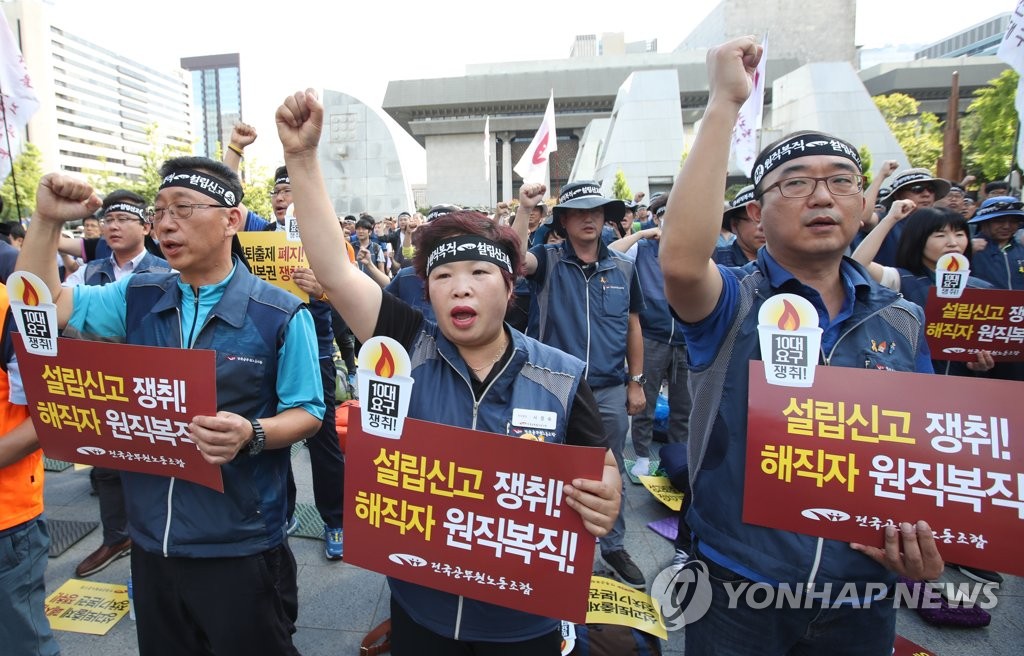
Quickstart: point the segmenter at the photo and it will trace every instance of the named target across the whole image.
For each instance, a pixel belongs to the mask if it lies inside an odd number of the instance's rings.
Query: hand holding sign
[[[189,426],[190,437],[202,453],[204,459],[211,464],[222,465],[233,460],[241,449],[253,436],[253,426],[245,417],[226,411],[218,411],[215,416],[195,416]]]
[[[573,480],[571,485],[565,485],[563,490],[568,505],[580,515],[588,532],[597,537],[601,537],[608,534],[617,518],[621,502],[621,488],[622,482],[612,450],[606,450],[601,481],[578,478]]]
[[[915,525],[905,522],[901,523],[898,531],[896,526],[886,526],[884,550],[857,543],[849,544],[852,548],[866,555],[887,568],[901,575],[914,580],[933,580],[941,574],[944,568],[944,563],[936,546],[934,533],[925,521],[918,521]]]

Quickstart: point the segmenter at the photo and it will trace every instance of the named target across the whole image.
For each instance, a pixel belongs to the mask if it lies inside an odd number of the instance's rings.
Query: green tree
[[[99,156],[99,168],[94,169],[90,168],[82,170],[89,183],[98,195],[102,197],[114,190],[125,187],[121,178],[113,173],[107,166],[107,158],[103,156]]]
[[[616,173],[616,174],[612,192],[614,198],[626,201],[633,201],[633,194],[626,180],[624,172],[620,169]]]
[[[168,159],[191,154],[191,150],[183,145],[159,144],[159,126],[155,122],[146,128],[147,140],[149,148],[141,154],[142,160],[139,176],[135,179],[122,181],[122,188],[135,192],[150,202],[155,198],[161,181],[159,170],[160,166]]]
[[[866,145],[862,145],[859,149],[859,153],[861,160],[861,167],[862,173],[865,177],[865,186],[870,185],[873,177],[873,174],[871,169],[872,161],[872,157],[870,151]]]
[[[41,154],[38,148],[32,143],[25,143],[23,150],[15,159],[13,163],[13,174],[7,176],[0,188],[0,197],[3,201],[3,210],[0,216],[4,221],[10,221],[29,216],[34,211],[36,203],[36,192],[40,180],[43,176],[41,161]],[[21,217],[17,216],[19,203],[21,208]],[[17,184],[17,199],[15,192],[15,180]]]
[[[1016,72],[1008,68],[986,86],[974,91],[975,98],[970,105],[962,122],[961,133],[966,171],[983,180],[1003,179],[1012,167],[1019,120],[1014,104],[1019,77]]]
[[[259,215],[269,220],[273,220],[273,209],[269,195],[269,191],[273,188],[272,172],[256,163],[247,163],[243,160],[242,166],[243,180],[243,201],[247,208]]]
[[[919,102],[910,96],[900,93],[874,96],[874,101],[891,131],[913,167],[925,168],[934,171],[939,157],[942,151],[943,138],[941,124],[936,115],[930,112],[921,112]]]

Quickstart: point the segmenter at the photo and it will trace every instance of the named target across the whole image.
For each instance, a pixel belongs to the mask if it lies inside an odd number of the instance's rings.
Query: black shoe
[[[613,552],[602,553],[602,560],[623,582],[631,587],[642,590],[646,589],[646,581],[641,571],[626,551],[624,549]]]
[[[956,565],[959,571],[969,578],[981,583],[991,583],[1002,584],[1004,580],[1002,576],[997,572],[985,570],[977,568],[973,568],[962,565]]]

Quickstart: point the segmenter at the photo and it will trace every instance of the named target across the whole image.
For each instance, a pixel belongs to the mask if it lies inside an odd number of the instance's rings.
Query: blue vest
[[[638,241],[635,265],[644,295],[645,307],[639,314],[643,337],[674,346],[681,346],[685,343],[681,325],[673,316],[665,294],[664,280],[660,265],[659,256],[660,241],[652,240]]]
[[[908,300],[925,309],[930,288],[935,286],[935,274],[915,274],[903,268],[898,269],[900,276],[900,293]],[[983,289],[992,289],[994,285],[973,276],[969,276],[967,286],[968,288]]]
[[[385,291],[401,299],[414,308],[421,311],[428,321],[435,321],[435,315],[432,307],[425,297],[423,280],[416,275],[414,268],[410,265],[401,269],[386,287]]]
[[[693,497],[687,520],[706,554],[745,577],[764,582],[830,582],[837,585],[847,582],[894,582],[895,575],[865,556],[853,551],[846,543],[743,523],[742,518],[748,395],[748,361],[761,358],[756,317],[762,303],[775,293],[763,271],[763,249],[757,260],[734,272],[740,279],[739,297],[730,329],[711,363],[690,373],[690,390],[695,403],[690,422],[689,460]],[[839,338],[827,359],[829,366],[882,368],[914,372],[923,321],[923,310],[889,290],[873,283],[869,288],[858,288],[852,315],[844,323]],[[871,339],[893,343],[896,347],[881,354],[871,351]],[[868,274],[858,264],[850,262],[867,278]]]
[[[629,325],[630,297],[635,263],[616,251],[601,248],[602,253],[596,264],[596,271],[587,279],[581,262],[575,254],[569,241],[530,250],[538,257],[546,257],[545,278],[541,284],[534,282],[537,316],[536,325],[531,318],[530,336],[583,360],[587,364],[586,379],[592,389],[625,384],[626,337]]]
[[[110,256],[99,259],[95,259],[86,264],[86,268],[83,277],[83,284],[90,285],[103,285],[115,282],[114,264]],[[133,270],[133,274],[152,272],[170,272],[171,268],[166,261],[147,252]]]
[[[734,239],[728,245],[716,248],[712,256],[716,264],[729,267],[742,267],[749,261],[746,255],[742,250],[738,241]]]
[[[1001,249],[994,241],[989,240],[986,248],[974,254],[971,265],[972,272],[975,276],[988,282],[998,289],[1024,290],[1024,247],[1016,240],[1018,236],[1014,235],[1005,249]]]
[[[556,417],[555,428],[542,436],[545,442],[564,443],[568,418],[584,369],[582,361],[528,338],[514,329],[510,331],[515,352],[484,393],[475,412],[469,370],[456,349],[432,322],[425,322],[411,349],[412,375],[415,381],[408,416],[428,421],[506,435],[515,433],[512,423],[512,411],[517,408],[554,412]],[[557,620],[508,609],[390,578],[391,594],[418,623],[438,634],[462,640],[519,641],[543,635],[557,628]]]
[[[132,538],[137,546],[149,552],[182,557],[237,557],[259,553],[282,543],[286,504],[285,484],[289,465],[290,449],[274,449],[251,458],[243,452],[222,467],[224,494],[183,480],[123,471],[122,476]],[[302,307],[298,298],[259,279],[238,265],[220,300],[211,310],[192,347],[216,351],[217,408],[251,418],[277,415],[276,387],[278,354],[290,318]],[[126,343],[181,348],[181,297],[177,274],[134,274],[126,291]]]

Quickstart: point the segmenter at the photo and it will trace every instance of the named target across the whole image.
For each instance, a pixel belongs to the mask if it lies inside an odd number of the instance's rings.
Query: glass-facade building
[[[193,137],[188,77],[180,68],[159,70],[107,48],[117,40],[106,39],[103,44],[88,40],[74,33],[74,27],[61,23],[59,14],[47,2],[27,1],[0,2],[0,6],[23,54],[40,107],[28,125],[27,138],[40,151],[43,169],[77,174],[83,177],[106,176],[113,185],[142,180],[145,154],[165,148],[191,152]]]
[[[240,77],[240,59],[238,53],[181,58],[181,67],[190,72],[192,79],[194,128],[197,134],[196,155],[208,157],[218,157],[218,148],[223,149],[229,141],[233,126],[242,119]]]

